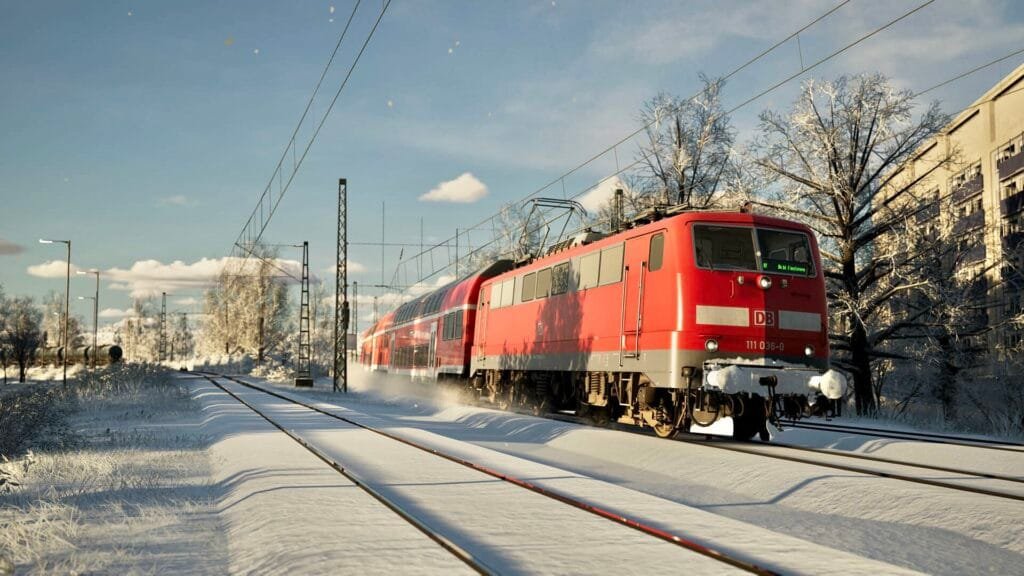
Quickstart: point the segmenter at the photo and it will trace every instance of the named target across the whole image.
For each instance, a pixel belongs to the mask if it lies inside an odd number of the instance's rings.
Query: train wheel
[[[545,414],[549,412],[551,404],[549,397],[546,395],[538,398],[532,403],[532,411],[535,416],[540,416]]]
[[[593,423],[595,426],[602,427],[607,427],[611,419],[611,411],[609,406],[598,406],[583,404],[581,410],[581,414],[585,414]]]
[[[651,427],[655,430],[656,435],[662,438],[669,438],[674,437],[677,431],[676,426],[672,423],[665,423],[663,424],[656,424]]]

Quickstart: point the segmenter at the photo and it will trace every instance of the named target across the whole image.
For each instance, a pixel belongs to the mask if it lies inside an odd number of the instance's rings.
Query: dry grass
[[[56,386],[4,406],[32,409],[33,424],[19,427],[17,458],[4,465],[19,486],[0,487],[0,558],[5,556],[17,566],[18,574],[153,574],[171,572],[216,572],[217,554],[195,554],[196,550],[207,551],[223,539],[212,506],[205,449],[208,440],[197,432],[198,416],[184,386],[164,370],[147,366],[129,365],[91,374],[82,372],[66,390]]]

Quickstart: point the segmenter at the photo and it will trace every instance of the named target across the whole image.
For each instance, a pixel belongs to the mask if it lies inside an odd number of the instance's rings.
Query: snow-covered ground
[[[174,373],[174,379],[85,398],[58,434],[64,444],[41,442],[18,487],[0,497],[0,551],[28,573],[469,573],[468,566],[269,424],[204,379]],[[333,394],[324,380],[312,391],[246,378],[284,394],[319,402],[322,408],[604,507],[783,573],[860,573],[1011,574],[1024,565],[1024,503],[715,449],[700,443],[672,442],[626,431],[590,427],[465,405],[430,386],[387,383],[355,373],[349,395]],[[730,567],[406,446],[222,380],[231,390],[264,409],[364,481],[500,573],[732,572]],[[1024,454],[793,429],[777,434],[777,441],[1024,477]]]
[[[434,434],[542,463],[650,495],[856,555],[935,574],[1018,573],[1024,562],[1024,528],[1020,524],[1024,503],[761,457],[722,451],[698,444],[666,441],[644,435],[590,427],[461,405],[442,395],[425,398],[413,394],[429,392],[432,388],[405,384],[380,387],[380,381],[362,383],[357,375],[348,397],[317,391],[291,391],[320,400],[338,403],[415,434]],[[978,468],[1012,476],[1024,476],[1024,455],[900,440],[867,442],[862,439],[858,446],[894,458],[909,454],[924,462],[959,468]],[[792,429],[776,436],[780,442],[850,448],[829,433]],[[943,478],[947,474],[933,473],[928,477]]]

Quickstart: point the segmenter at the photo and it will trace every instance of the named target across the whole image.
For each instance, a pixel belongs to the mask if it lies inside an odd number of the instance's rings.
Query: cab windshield
[[[696,265],[701,268],[716,270],[737,270],[808,276],[813,276],[815,272],[808,238],[805,233],[775,229],[700,224],[692,226]]]

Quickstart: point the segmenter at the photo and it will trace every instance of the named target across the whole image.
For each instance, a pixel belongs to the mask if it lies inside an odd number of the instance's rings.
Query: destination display
[[[764,259],[762,262],[762,269],[764,272],[809,275],[810,271],[810,266],[806,263],[793,261]]]

